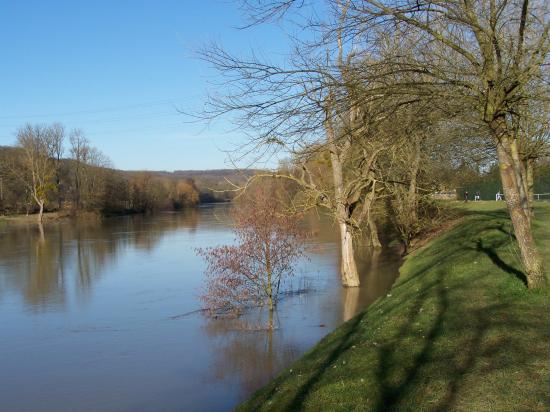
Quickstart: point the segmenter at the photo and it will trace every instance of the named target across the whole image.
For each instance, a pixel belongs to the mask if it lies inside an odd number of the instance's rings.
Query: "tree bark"
[[[342,290],[342,306],[343,304],[342,313],[342,320],[345,322],[354,317],[359,310],[359,301],[361,289],[357,288],[346,288]]]
[[[526,177],[527,194],[529,205],[529,209],[531,218],[535,217],[534,216],[534,159],[528,158],[525,163],[525,167],[526,171],[525,173]]]
[[[506,202],[513,226],[518,245],[521,253],[521,257],[525,272],[527,284],[529,288],[533,288],[542,287],[545,283],[545,277],[543,272],[542,261],[534,241],[530,224],[530,220],[526,214],[521,202],[520,189],[514,169],[514,161],[510,154],[510,145],[509,136],[500,133],[500,138],[497,146],[500,174]]]
[[[419,138],[416,138],[414,142],[414,149],[413,158],[411,159],[410,180],[407,199],[409,212],[409,222],[411,227],[417,223],[418,219],[418,215],[417,188],[417,184],[418,174],[420,167],[420,160],[421,154],[420,149],[420,143]]]
[[[529,201],[528,195],[527,180],[526,171],[520,157],[516,138],[511,137],[507,137],[507,142],[509,142],[510,151],[511,157],[513,161],[513,168],[515,175],[517,184],[519,191],[520,202],[526,216],[531,221],[531,205]]]
[[[358,287],[360,283],[359,277],[355,260],[353,244],[353,237],[350,226],[344,222],[339,222],[340,235],[341,241],[341,277],[343,286],[348,287]]]
[[[41,224],[43,220],[44,202],[42,201],[38,201],[39,209],[39,213],[38,220],[40,224]]]
[[[368,223],[368,229],[369,233],[370,243],[372,247],[377,249],[382,248],[382,245],[379,239],[378,230],[376,223],[374,219],[370,213],[368,219],[367,225]]]
[[[350,217],[349,207],[346,203],[346,197],[344,191],[344,182],[342,160],[335,139],[335,132],[330,117],[330,103],[327,106],[327,117],[324,124],[330,153],[331,164],[335,196],[336,220],[339,226],[341,242],[341,277],[343,286],[348,287],[358,287],[360,282],[354,255],[352,230],[351,226],[348,222]]]

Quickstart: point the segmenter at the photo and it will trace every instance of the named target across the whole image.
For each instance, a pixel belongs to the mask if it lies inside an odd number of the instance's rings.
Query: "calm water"
[[[309,260],[299,263],[294,287],[308,285],[312,292],[287,297],[281,301],[275,318],[277,329],[273,331],[260,330],[267,314],[255,309],[239,320],[209,319],[194,311],[200,308],[199,295],[204,262],[194,254],[194,248],[230,242],[232,238],[226,218],[227,207],[222,205],[179,213],[165,213],[150,217],[138,216],[108,219],[95,222],[67,222],[46,224],[42,233],[36,225],[0,227],[0,411],[204,411],[229,410],[302,354],[321,338],[388,290],[395,279],[399,262],[395,252],[361,256],[359,265],[363,275],[362,287],[358,289],[339,288],[337,244],[334,227],[312,217],[308,223],[317,233]]]

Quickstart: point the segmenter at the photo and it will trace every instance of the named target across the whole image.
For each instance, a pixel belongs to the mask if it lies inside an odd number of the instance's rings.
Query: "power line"
[[[77,122],[79,127],[84,127],[89,124],[93,125],[100,124],[113,123],[124,122],[135,119],[142,120],[156,119],[160,118],[169,117],[181,116],[181,114],[175,110],[168,112],[165,111],[161,112],[154,112],[146,113],[130,114],[126,116],[120,116],[104,118],[92,118],[82,120],[72,121],[70,122]],[[16,123],[6,124],[8,123],[0,125],[1,128],[16,128],[22,125],[20,123]]]
[[[86,135],[91,137],[101,135],[108,135],[122,133],[137,133],[135,134],[143,133],[147,133],[156,132],[160,134],[168,131],[172,131],[177,130],[182,128],[183,124],[181,123],[176,123],[172,124],[166,124],[161,127],[147,127],[127,129],[111,130],[106,130],[94,132],[86,132]]]
[[[78,115],[89,114],[93,114],[126,110],[143,107],[149,107],[163,105],[173,103],[175,99],[166,99],[162,100],[149,102],[123,106],[116,106],[105,108],[89,110],[83,110],[61,113],[38,114],[28,115],[12,115],[0,116],[0,119],[4,120],[11,119],[28,119],[42,117],[56,117]]]

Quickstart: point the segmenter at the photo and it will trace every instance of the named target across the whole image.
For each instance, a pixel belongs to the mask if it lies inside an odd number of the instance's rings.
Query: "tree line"
[[[462,167],[460,171],[461,175],[461,179],[457,186],[457,198],[463,198],[465,191],[472,195],[479,193],[482,200],[495,200],[497,192],[503,193],[499,173],[498,167],[495,165],[488,170],[482,173],[474,170],[468,170]],[[550,161],[541,161],[537,163],[536,171],[532,185],[536,201],[538,196],[542,200],[550,200]]]
[[[67,133],[63,125],[55,123],[49,125],[41,124],[26,124],[17,131],[16,144],[12,147],[0,147],[0,213],[38,213],[38,220],[42,221],[44,211],[65,211],[73,213],[86,212],[99,212],[105,214],[138,213],[164,209],[179,209],[199,203],[199,192],[192,179],[156,176],[148,172],[124,172],[114,169],[108,157],[90,143],[81,130],[75,129]]]
[[[253,25],[275,19],[306,34],[300,38],[292,37],[294,51],[281,64],[255,54],[246,57],[234,55],[215,44],[202,48],[199,55],[217,69],[226,87],[224,95],[217,94],[211,98],[201,115],[207,119],[230,115],[240,128],[249,129],[249,149],[266,153],[285,152],[290,157],[276,172],[256,174],[249,182],[265,178],[286,180],[299,188],[288,204],[297,209],[322,208],[333,217],[341,237],[341,273],[343,286],[359,286],[359,280],[353,252],[358,233],[365,233],[372,247],[379,247],[377,224],[383,217],[391,222],[405,248],[440,215],[439,206],[432,198],[432,193],[447,187],[463,164],[483,170],[497,168],[529,287],[541,287],[545,282],[542,261],[532,235],[533,187],[537,165],[549,155],[549,97],[550,5],[547,1],[465,0],[422,1],[396,0],[328,0],[310,3],[291,0],[274,0],[265,2],[243,2]]]

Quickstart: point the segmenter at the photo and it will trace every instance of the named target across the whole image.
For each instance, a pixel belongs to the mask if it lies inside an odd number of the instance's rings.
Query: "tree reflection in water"
[[[339,304],[340,311],[321,313],[319,319],[325,319],[326,324],[309,324],[298,331],[301,340],[307,335],[318,336],[320,328],[327,334],[332,327],[350,319],[380,296],[387,293],[394,281],[399,264],[398,252],[390,249],[385,251],[377,250],[367,250],[358,254],[358,267],[361,272],[362,287],[356,288],[341,288],[336,277],[334,287],[340,289],[340,297],[334,301],[334,294],[318,294],[314,290],[301,296],[292,296],[282,299],[275,312],[274,318],[270,320],[267,308],[250,308],[241,318],[209,318],[205,321],[204,330],[213,345],[212,379],[222,381],[238,380],[242,394],[249,394],[258,389],[304,353],[305,347],[292,333],[283,333],[289,327],[283,322],[295,323],[301,311],[317,311],[321,308]],[[317,298],[326,302],[316,302]]]
[[[199,212],[195,210],[188,210],[181,213],[163,213],[160,218],[152,219],[142,216],[132,216],[102,219],[98,218],[77,219],[68,221],[52,222],[41,225],[36,224],[4,226],[0,234],[0,273],[3,277],[0,290],[0,298],[4,289],[18,291],[27,305],[38,311],[48,309],[61,309],[66,303],[67,288],[74,284],[77,293],[86,295],[108,267],[110,263],[116,262],[119,253],[132,247],[151,252],[165,236],[176,230],[185,229],[194,232],[199,224]]]
[[[357,263],[361,278],[361,288],[342,288],[342,322],[348,321],[361,310],[366,307],[379,297],[384,295],[391,287],[395,280],[401,261],[398,257],[399,251],[392,249],[366,249],[357,253]]]
[[[213,352],[212,372],[214,380],[233,380],[237,377],[239,381],[239,387],[243,395],[249,394],[262,386],[303,352],[298,345],[292,345],[286,340],[276,310],[270,320],[270,311],[266,308],[259,308],[247,312],[245,316],[233,319],[223,318],[210,318],[205,324],[204,329],[208,337],[213,340],[215,348]]]
[[[306,222],[318,235],[310,241],[318,246],[310,254],[310,259],[299,267],[292,281],[294,288],[310,288],[312,292],[286,295],[279,303],[272,329],[264,327],[269,323],[268,310],[249,311],[243,319],[208,319],[198,315],[173,317],[179,314],[195,313],[201,306],[197,297],[204,263],[194,254],[194,248],[232,241],[226,205],[215,205],[187,212],[93,220],[46,222],[41,230],[36,224],[0,227],[0,301],[4,334],[0,342],[0,362],[10,373],[0,377],[0,410],[28,410],[59,411],[67,408],[103,410],[191,410],[195,405],[202,410],[228,410],[295,360],[325,335],[377,297],[387,294],[397,272],[398,254],[386,250],[374,255],[364,252],[358,253],[358,263],[363,275],[361,289],[343,289],[340,285],[337,242],[333,225],[314,216]],[[94,388],[103,395],[99,398],[88,388]]]

